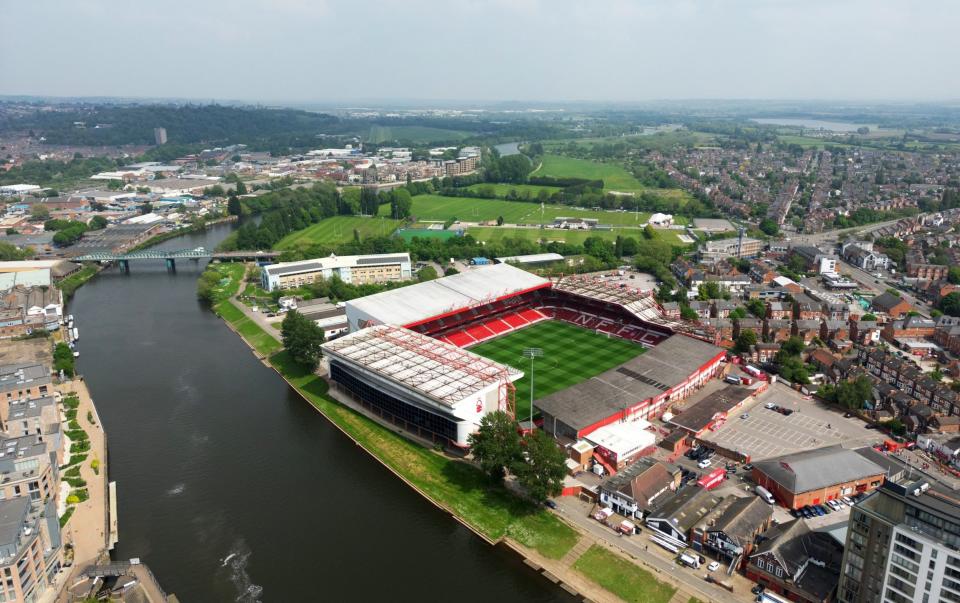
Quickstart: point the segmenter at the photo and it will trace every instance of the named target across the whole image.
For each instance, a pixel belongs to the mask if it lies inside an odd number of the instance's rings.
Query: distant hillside
[[[118,106],[105,105],[85,107],[78,106],[58,111],[38,111],[32,114],[20,115],[0,121],[0,130],[33,130],[36,135],[45,137],[48,143],[88,146],[113,146],[127,144],[154,144],[154,127],[165,127],[169,144],[215,143],[224,144],[253,141],[303,135],[313,138],[318,134],[351,134],[357,127],[331,115],[286,109],[244,108],[215,105],[197,105],[175,106],[170,105]],[[79,126],[74,122],[84,122],[84,126]]]

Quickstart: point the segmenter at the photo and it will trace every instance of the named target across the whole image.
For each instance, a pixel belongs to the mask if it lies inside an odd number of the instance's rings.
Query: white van
[[[756,494],[762,498],[766,502],[771,505],[775,504],[775,500],[771,493],[766,489],[758,485],[755,489]]]
[[[678,558],[681,562],[690,567],[694,569],[699,569],[700,565],[699,557],[685,553],[681,553]]]

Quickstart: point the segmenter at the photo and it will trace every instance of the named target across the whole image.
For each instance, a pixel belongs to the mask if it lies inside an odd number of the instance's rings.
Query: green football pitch
[[[524,371],[524,377],[515,382],[517,419],[522,420],[529,417],[530,407],[530,360],[522,356],[523,348],[538,347],[543,349],[543,356],[534,360],[534,397],[538,399],[581,382],[626,362],[645,351],[642,346],[625,340],[600,334],[556,320],[548,320],[469,348],[471,352]]]

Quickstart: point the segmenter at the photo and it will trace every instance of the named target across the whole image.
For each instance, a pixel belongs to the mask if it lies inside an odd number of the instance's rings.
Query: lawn
[[[334,216],[323,220],[304,229],[291,233],[279,241],[274,247],[278,250],[285,250],[316,245],[333,245],[350,241],[354,236],[354,230],[358,231],[362,239],[378,236],[389,236],[398,226],[401,221],[380,217]]]
[[[303,370],[290,359],[284,351],[271,357],[271,362],[310,403],[374,455],[429,497],[458,516],[462,520],[492,540],[508,536],[552,559],[560,559],[575,545],[578,537],[576,532],[552,514],[514,495],[501,486],[492,486],[486,476],[475,466],[465,462],[448,458],[413,442],[332,400],[327,395],[327,383],[319,377]]]
[[[563,189],[560,187],[524,184],[492,183],[484,183],[470,186],[465,189],[475,192],[482,189],[492,189],[497,197],[505,197],[511,191],[515,191],[519,198],[526,198],[527,196],[534,201],[541,190],[545,190],[550,195]]]
[[[466,232],[478,240],[489,242],[495,242],[505,238],[518,238],[530,240],[562,241],[572,244],[582,244],[585,239],[592,236],[596,236],[612,242],[617,236],[632,237],[639,240],[643,235],[641,229],[633,228],[615,228],[611,230],[599,230],[595,231],[529,228],[494,227],[469,227]],[[656,233],[658,237],[674,246],[687,247],[688,244],[681,242],[678,237],[683,231],[657,229]]]
[[[228,299],[217,304],[215,308],[219,315],[233,325],[235,329],[263,355],[268,356],[280,350],[283,346],[277,339],[265,331],[256,323],[246,315]]]
[[[659,581],[649,572],[597,545],[592,545],[572,566],[592,581],[626,601],[640,603],[668,603],[677,590],[670,585]]]
[[[645,351],[642,346],[622,339],[609,337],[556,320],[549,320],[469,348],[471,352],[524,371],[524,377],[515,382],[516,394],[517,416],[521,419],[528,417],[530,409],[530,361],[522,356],[523,349],[530,347],[543,348],[544,356],[535,361],[534,373],[534,397],[538,399],[581,382],[626,362]]]
[[[468,197],[451,197],[429,194],[414,196],[412,212],[419,220],[443,222],[453,218],[468,222],[494,221],[502,216],[507,224],[539,224],[543,221],[551,224],[556,217],[565,217],[595,218],[602,223],[617,226],[637,226],[646,222],[651,213],[616,211],[590,210],[560,205],[544,205],[542,213],[540,203]],[[685,218],[677,218],[677,222],[684,222]],[[384,212],[386,208],[382,207],[380,211]]]
[[[535,176],[541,176],[561,178],[581,178],[604,181],[604,189],[609,191],[638,192],[646,189],[632,174],[619,165],[602,163],[592,161],[547,154],[543,158],[542,166],[536,171]]]

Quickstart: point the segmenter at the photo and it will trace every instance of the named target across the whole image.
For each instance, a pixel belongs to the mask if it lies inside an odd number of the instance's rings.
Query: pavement
[[[848,449],[872,445],[882,439],[878,432],[865,429],[863,421],[855,417],[845,418],[841,410],[815,399],[807,399],[798,392],[780,383],[775,383],[765,392],[759,395],[753,405],[738,410],[716,431],[706,433],[702,439],[727,449],[739,451],[755,461],[806,450],[841,444]],[[768,402],[795,411],[789,417],[764,407]]]
[[[659,580],[671,583],[687,593],[681,597],[685,602],[691,595],[703,601],[726,603],[753,601],[754,597],[749,591],[755,584],[737,573],[727,577],[721,569],[714,574],[718,578],[731,581],[735,587],[732,593],[705,581],[705,576],[709,573],[703,568],[696,570],[678,565],[672,554],[649,543],[648,537],[649,533],[644,527],[641,534],[630,536],[620,536],[608,527],[591,518],[588,514],[593,504],[568,496],[557,499],[558,511],[562,517],[585,533],[581,540],[590,537],[622,554],[635,559],[637,563],[652,573]]]
[[[50,600],[67,601],[65,589],[87,566],[108,560],[107,550],[109,536],[106,439],[102,426],[86,385],[82,380],[74,380],[59,385],[55,388],[64,395],[74,391],[80,399],[77,416],[77,420],[88,435],[91,447],[86,460],[80,464],[80,475],[86,482],[89,499],[74,506],[75,510],[62,533],[63,543],[73,545],[74,557],[72,566],[64,569],[57,575],[54,589],[46,591],[51,595]],[[92,471],[91,462],[94,458],[100,461],[99,474]],[[93,424],[86,418],[89,411],[93,416]]]

